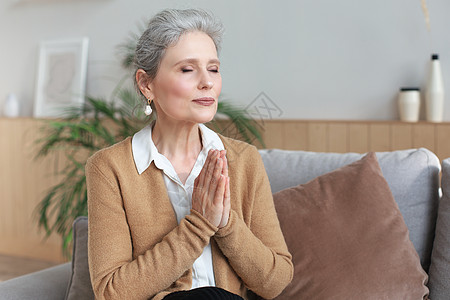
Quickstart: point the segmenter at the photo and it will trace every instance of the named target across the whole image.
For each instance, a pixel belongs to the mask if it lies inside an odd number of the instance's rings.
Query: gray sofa
[[[430,298],[434,300],[450,299],[450,159],[444,160],[442,164],[442,185],[443,197],[439,197],[439,185],[441,165],[436,155],[425,149],[412,149],[406,150],[377,153],[379,163],[402,215],[409,230],[411,240],[420,258],[420,263],[429,276],[428,286],[430,290]],[[283,189],[307,182],[316,177],[341,167],[357,160],[364,155],[353,153],[338,154],[334,153],[320,153],[300,151],[260,150],[269,178],[273,193]],[[71,262],[0,283],[0,299],[65,299],[68,290],[69,282],[73,282]],[[84,252],[82,256],[77,257],[85,260],[86,252],[85,246],[78,246],[77,252]]]

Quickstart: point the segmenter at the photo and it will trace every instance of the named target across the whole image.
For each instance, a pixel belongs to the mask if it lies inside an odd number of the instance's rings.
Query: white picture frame
[[[34,108],[33,111],[34,117],[62,117],[65,108],[75,106],[82,106],[84,102],[86,82],[88,51],[88,45],[89,41],[87,37],[58,40],[44,41],[40,43]]]

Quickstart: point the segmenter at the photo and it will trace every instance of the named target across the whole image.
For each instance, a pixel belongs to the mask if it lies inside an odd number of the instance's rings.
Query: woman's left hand
[[[222,218],[218,227],[220,228],[225,227],[228,223],[231,206],[230,199],[230,191],[229,182],[230,178],[228,176],[228,164],[225,151],[222,151],[220,157],[223,159],[224,165],[222,172],[226,179],[224,196],[223,205],[223,213]]]
[[[216,227],[221,228],[227,225],[230,212],[230,198],[228,172],[228,167],[226,157],[226,150],[209,150],[208,156],[202,169],[194,182],[194,187],[192,197],[192,209],[198,212]]]

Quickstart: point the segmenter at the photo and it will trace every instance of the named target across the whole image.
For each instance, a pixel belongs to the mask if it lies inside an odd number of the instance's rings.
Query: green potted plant
[[[47,236],[56,233],[61,236],[63,252],[66,257],[70,256],[70,246],[72,239],[72,224],[77,216],[87,215],[87,200],[86,181],[84,168],[87,158],[95,152],[105,147],[115,144],[138,131],[152,120],[145,116],[142,109],[142,100],[134,89],[124,87],[123,80],[112,93],[110,101],[102,98],[86,97],[84,107],[71,107],[61,112],[61,118],[54,120],[43,120],[43,136],[37,140],[39,144],[39,151],[36,157],[43,157],[56,152],[62,153],[66,159],[59,173],[61,181],[52,187],[38,205],[36,212],[39,226],[45,230]],[[245,109],[228,103],[219,101],[218,106],[218,114],[228,116],[228,121],[213,120],[207,125],[211,127],[217,132],[230,136],[226,131],[231,127],[238,136],[231,136],[251,143],[256,140],[264,147],[263,141],[256,121],[250,118]],[[134,47],[136,39],[131,39],[120,46],[122,57],[122,66],[126,69],[132,68]]]

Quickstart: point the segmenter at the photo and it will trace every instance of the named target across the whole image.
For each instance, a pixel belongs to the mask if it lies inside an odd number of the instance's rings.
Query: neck
[[[187,122],[171,122],[171,121],[158,118],[152,130],[152,139],[159,152],[171,161],[179,161],[192,159],[196,159],[202,148],[201,136],[199,126],[197,123]]]

